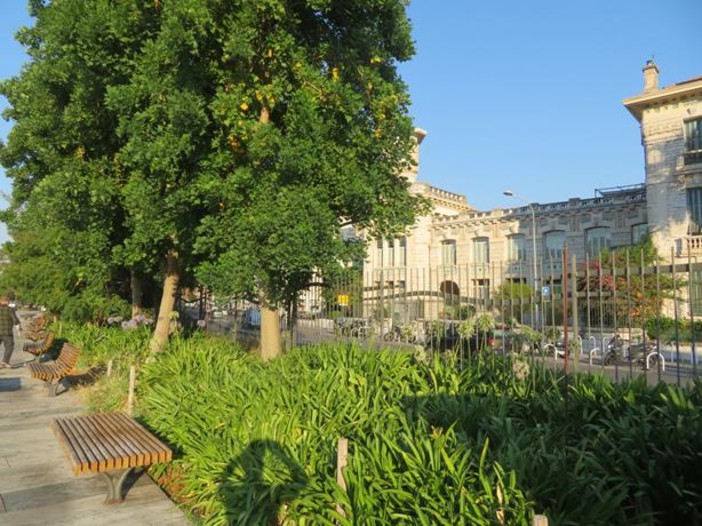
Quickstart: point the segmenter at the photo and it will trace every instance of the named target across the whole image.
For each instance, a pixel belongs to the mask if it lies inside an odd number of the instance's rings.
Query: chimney
[[[644,92],[646,93],[658,90],[659,88],[659,80],[658,78],[659,70],[657,66],[652,59],[648,59],[643,69],[644,77]]]
[[[414,135],[415,143],[412,155],[414,163],[411,167],[402,174],[405,177],[412,183],[416,182],[418,176],[419,166],[419,146],[427,135],[427,131],[420,128],[414,128]]]

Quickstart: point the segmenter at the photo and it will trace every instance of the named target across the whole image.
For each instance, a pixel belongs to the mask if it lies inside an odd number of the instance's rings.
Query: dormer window
[[[684,136],[685,142],[684,165],[702,163],[702,118],[696,118],[684,122]]]

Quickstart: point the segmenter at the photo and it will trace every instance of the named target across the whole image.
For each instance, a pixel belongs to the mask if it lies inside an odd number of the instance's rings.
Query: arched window
[[[451,306],[460,304],[460,290],[458,286],[455,282],[449,280],[441,283],[439,290],[442,295],[445,304]]]
[[[508,237],[507,240],[507,258],[509,262],[526,261],[527,256],[526,253],[526,238],[524,234],[516,234]]]
[[[586,241],[587,253],[589,258],[594,258],[603,251],[609,249],[611,245],[611,235],[609,227],[594,227],[596,228],[591,228],[586,231]]]
[[[546,232],[543,239],[544,257],[544,262],[554,261],[560,263],[562,259],[563,250],[562,250],[565,243],[565,231],[561,230],[553,230],[555,231]]]
[[[632,244],[637,244],[643,241],[649,232],[647,223],[642,223],[631,226],[631,230]]]

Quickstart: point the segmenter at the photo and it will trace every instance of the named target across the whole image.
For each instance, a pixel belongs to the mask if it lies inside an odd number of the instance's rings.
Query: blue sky
[[[507,187],[532,202],[551,202],[594,195],[595,188],[644,183],[644,165],[638,124],[620,102],[643,91],[642,67],[652,54],[660,70],[661,86],[702,75],[701,34],[702,0],[551,0],[484,2],[461,0],[415,0],[408,11],[413,21],[417,55],[410,63],[401,65],[401,72],[410,89],[416,125],[429,131],[421,150],[419,179],[466,195],[470,204],[481,210],[518,204],[501,194]]]
[[[409,87],[415,124],[429,132],[421,149],[420,180],[467,196],[469,203],[481,210],[520,204],[501,194],[507,187],[532,202],[551,202],[594,195],[595,188],[642,183],[645,177],[638,125],[621,104],[621,99],[641,93],[643,82],[641,68],[652,55],[659,66],[661,86],[702,75],[699,23],[702,18],[702,0],[551,0],[484,2],[465,0],[412,0],[409,11],[414,27],[417,54],[410,62],[400,65],[400,73]],[[0,79],[16,74],[26,58],[12,36],[21,25],[30,23],[24,0],[9,0],[0,9]],[[9,192],[11,187],[0,169],[0,191]],[[0,120],[0,138],[5,137],[11,125]],[[5,239],[5,232],[0,230],[0,241]]]

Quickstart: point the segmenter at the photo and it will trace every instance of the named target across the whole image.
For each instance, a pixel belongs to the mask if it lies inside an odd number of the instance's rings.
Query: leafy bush
[[[687,319],[683,319],[675,320],[669,317],[663,316],[647,320],[646,327],[646,332],[649,339],[654,339],[658,338],[664,343],[677,341],[689,343],[693,341],[697,342],[702,341],[702,321],[698,320],[691,322]]]
[[[58,322],[51,328],[56,331],[60,338],[69,341],[82,349],[79,366],[96,380],[92,389],[86,392],[86,401],[90,410],[103,411],[124,410],[128,393],[129,379],[129,371],[131,366],[141,367],[148,355],[148,342],[152,333],[148,327],[140,327],[134,330],[125,330],[120,327],[108,327],[92,325],[81,325],[69,322]],[[110,376],[105,375],[109,363],[111,365]]]
[[[180,479],[180,494],[191,511],[210,523],[266,524],[279,519],[292,523],[314,516],[316,523],[369,524],[425,519],[434,524],[443,515],[445,524],[455,524],[458,517],[474,517],[486,523],[500,515],[526,517],[529,509],[523,493],[516,487],[515,476],[506,472],[489,457],[481,459],[482,444],[467,451],[464,445],[468,437],[449,428],[434,431],[407,412],[417,392],[432,392],[432,372],[415,364],[409,354],[397,352],[368,353],[352,346],[334,346],[296,350],[266,365],[240,352],[225,352],[213,346],[194,348],[191,342],[181,341],[144,370],[140,385],[141,410],[151,426],[178,448],[178,458],[161,474],[168,480]],[[338,437],[348,437],[352,460],[346,471],[348,494],[343,494],[335,483],[335,453]],[[447,465],[452,469],[453,490],[442,483]],[[449,379],[451,368],[437,365],[434,373]],[[423,455],[438,455],[436,465],[424,466]],[[431,475],[435,481],[431,487],[420,488],[417,484]],[[338,500],[348,515],[343,520],[334,509]],[[420,489],[425,498],[419,501],[412,496]]]
[[[472,361],[465,369],[436,355],[420,364],[408,353],[392,351],[367,352],[353,346],[325,346],[295,350],[265,365],[230,342],[204,337],[177,339],[151,363],[143,364],[136,331],[125,331],[129,341],[112,334],[101,339],[91,328],[72,329],[99,361],[117,353],[140,364],[136,407],[141,418],[177,451],[173,462],[152,471],[164,487],[187,511],[207,524],[518,524],[528,524],[535,511],[546,514],[554,524],[694,524],[697,510],[702,509],[702,481],[697,473],[702,442],[702,384],[684,388],[661,384],[652,388],[641,382],[615,384],[599,376],[561,378],[512,357],[492,357],[490,362]],[[335,469],[337,438],[348,438],[350,461],[345,470],[346,493],[336,484]],[[103,349],[109,340],[122,351]]]
[[[365,352],[352,346],[329,346],[296,350],[265,365],[241,352],[202,342],[180,341],[144,370],[140,384],[140,410],[150,426],[177,448],[176,461],[157,472],[184,506],[208,524],[302,523],[313,518],[316,524],[369,524],[527,524],[535,510],[546,514],[557,524],[689,523],[702,504],[702,485],[696,473],[698,451],[702,451],[702,418],[693,408],[702,401],[701,386],[686,389],[662,385],[651,388],[642,383],[614,384],[600,377],[575,377],[567,384],[547,373],[519,368],[525,378],[517,379],[509,357],[461,369],[436,357],[425,364],[415,363],[409,354],[398,352]],[[335,482],[336,442],[341,436],[349,438],[351,462],[344,472],[349,491],[343,493]],[[345,511],[346,519],[335,511],[337,501]]]
[[[561,332],[560,328],[551,326],[553,327],[548,327],[544,328],[543,334],[545,339],[550,342],[554,343],[559,340],[561,336]]]

